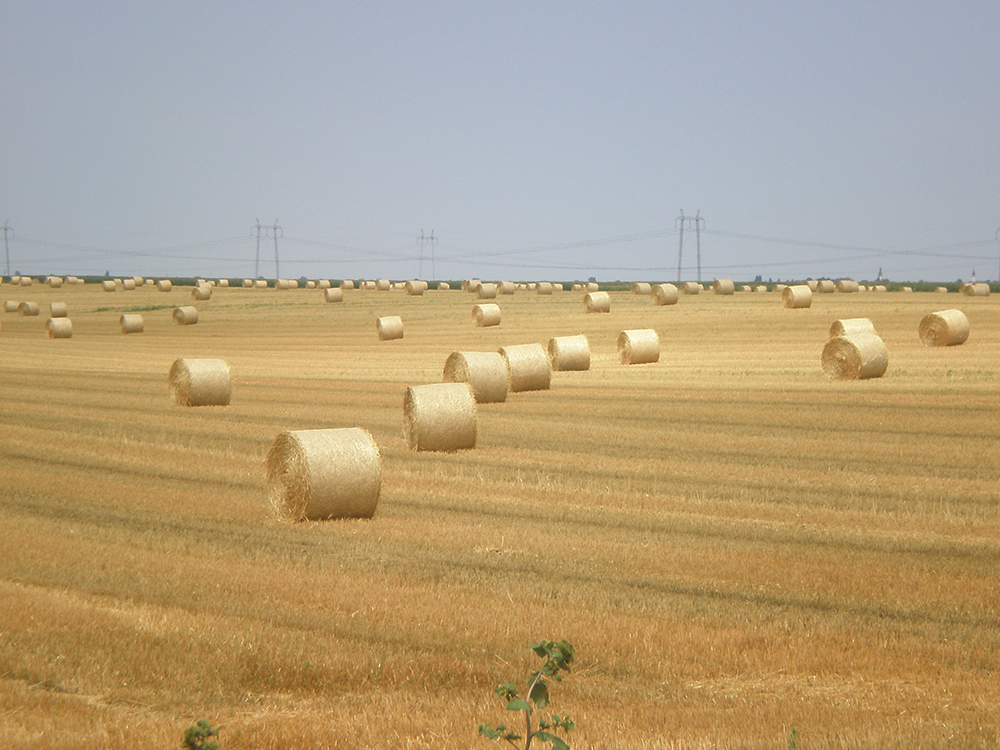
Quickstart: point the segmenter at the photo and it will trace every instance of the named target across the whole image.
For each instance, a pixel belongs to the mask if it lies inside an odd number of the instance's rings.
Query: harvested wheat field
[[[323,290],[218,288],[200,305],[199,325],[177,326],[171,312],[190,299],[190,288],[141,288],[109,295],[92,283],[18,292],[42,306],[61,300],[73,311],[73,338],[49,340],[43,319],[6,314],[0,334],[0,488],[0,746],[7,748],[174,748],[198,718],[219,728],[221,750],[305,748],[490,748],[476,726],[513,720],[493,691],[502,682],[523,683],[537,663],[526,644],[541,638],[568,639],[577,647],[573,673],[551,688],[551,711],[574,718],[573,748],[987,748],[1000,741],[1000,298],[949,295],[947,304],[965,312],[973,332],[962,346],[926,348],[916,331],[923,316],[942,307],[940,294],[816,295],[809,309],[787,310],[776,295],[683,295],[675,306],[658,306],[622,287],[606,315],[586,315],[576,294],[505,296],[503,327],[469,326],[470,293],[344,292],[342,304],[325,304]],[[406,387],[441,381],[442,365],[453,351],[482,352],[579,333],[590,343],[590,370],[552,372],[550,390],[510,393],[504,403],[479,403],[475,448],[456,452],[412,452],[402,432]],[[265,470],[268,451],[281,432],[353,427],[370,432],[381,455],[381,491],[373,518],[290,523],[272,516]],[[870,318],[890,353],[881,379],[842,381],[824,375],[820,359],[833,320]],[[166,377],[180,358],[225,360],[232,376],[228,406],[176,407]],[[660,338],[659,362],[623,368],[615,345],[620,330],[654,329]],[[406,320],[406,338],[387,346],[373,335],[372,321],[389,310]],[[141,312],[144,334],[121,336],[120,317]]]

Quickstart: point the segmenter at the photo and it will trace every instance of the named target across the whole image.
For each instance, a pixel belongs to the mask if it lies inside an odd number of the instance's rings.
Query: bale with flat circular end
[[[156,282],[156,286],[158,291],[165,292],[170,292],[172,289],[172,283],[170,279],[161,279]]]
[[[753,292],[753,287],[749,285],[741,285],[740,291],[746,293]]]
[[[948,291],[947,287],[941,286],[937,286],[934,291],[937,293],[948,293]]]
[[[208,300],[211,298],[213,291],[211,286],[198,284],[191,290],[191,297],[197,301],[203,301]]]
[[[403,323],[401,317],[397,316],[385,316],[377,319],[376,326],[379,339],[383,341],[401,339],[403,338]]]
[[[659,340],[656,331],[652,329],[621,330],[617,340],[617,347],[622,365],[641,364],[659,362]]]
[[[782,292],[782,299],[786,308],[795,309],[810,308],[812,299],[812,292],[808,285],[803,284],[801,285],[787,286]]]
[[[20,303],[14,300],[5,300],[3,306],[4,312],[11,313],[18,312]]]
[[[324,290],[324,298],[327,303],[339,302],[343,302],[343,292],[341,288],[330,287]]]
[[[246,278],[242,280],[242,288],[253,288],[254,284],[253,279]]]
[[[553,285],[549,282],[538,282],[535,289],[538,295],[551,295],[553,292]]]
[[[475,401],[470,383],[451,382],[407,387],[404,399],[404,432],[410,448],[416,451],[450,451],[475,448],[477,430]]]
[[[498,351],[504,359],[508,375],[508,393],[538,390],[549,390],[551,378],[551,367],[545,350],[539,343],[507,346],[502,348]]]
[[[116,292],[117,286],[113,280],[107,279],[101,282],[102,287],[103,291],[108,292]]]
[[[124,334],[139,333],[144,331],[144,322],[142,316],[136,313],[127,313],[120,316],[120,320],[121,332]]]
[[[836,290],[836,284],[830,279],[822,279],[817,281],[817,287],[816,292],[821,294],[830,293],[834,293]]]
[[[962,344],[967,340],[970,329],[969,321],[966,316],[961,310],[951,309],[928,314],[924,317],[919,326],[919,336],[925,346],[953,346]]]
[[[985,283],[972,283],[964,286],[963,293],[968,296],[989,296],[990,292],[989,284]]]
[[[230,404],[231,392],[230,371],[227,363],[219,359],[182,359],[175,360],[170,369],[168,379],[170,389],[176,404],[182,406],[223,406]]]
[[[424,282],[411,280],[405,282],[404,287],[406,294],[412,296],[422,296],[425,290]]]
[[[631,290],[633,294],[640,295],[648,295],[652,292],[652,287],[650,283],[646,282],[637,282],[632,285]]]
[[[608,292],[598,291],[585,294],[584,299],[584,307],[586,313],[610,313],[610,297]]]
[[[32,277],[28,276],[22,276],[19,280],[20,286],[24,287],[28,287],[32,286],[33,282]]]
[[[689,295],[694,295],[698,294],[702,291],[700,283],[690,281],[681,283],[679,289],[682,294]]]
[[[831,338],[824,347],[821,360],[823,369],[832,379],[867,379],[880,377],[885,373],[888,363],[887,349],[880,337],[873,333],[856,333],[848,335]]]
[[[254,289],[268,289],[268,283],[266,279],[255,279],[254,282]]]
[[[219,279],[217,283],[218,287],[223,288],[229,288],[230,284],[229,279],[223,278],[225,279]]]
[[[174,309],[172,315],[174,322],[180,325],[192,325],[198,323],[199,317],[197,308],[190,306],[182,306]]]
[[[592,292],[599,291],[599,284],[595,281],[591,281],[586,283],[584,287],[584,291],[588,292]]]
[[[67,307],[65,302],[52,302],[50,305],[50,318],[63,318],[68,317]]]
[[[477,299],[495,299],[497,296],[497,285],[492,283],[480,283],[476,292]]]
[[[18,306],[18,310],[21,315],[31,317],[38,316],[40,312],[38,304],[34,302],[25,301],[20,303]]]
[[[717,295],[729,296],[735,294],[735,283],[730,279],[717,279],[713,284],[713,292]]]
[[[884,285],[877,285],[873,287],[873,291],[879,293],[883,293],[887,292],[887,287]]]
[[[131,291],[135,290],[136,286],[135,280],[131,278],[127,278],[122,281],[122,286],[123,290],[127,291]]]
[[[516,290],[516,286],[514,282],[508,281],[502,281],[497,284],[498,295],[513,295]]]
[[[860,286],[858,282],[850,279],[841,279],[836,282],[835,288],[837,292],[844,293],[858,293]]]
[[[340,281],[339,287],[343,290],[352,290],[356,287],[353,281],[354,280],[346,279]]]
[[[472,310],[472,317],[477,327],[490,327],[499,325],[501,321],[501,308],[496,304],[488,303],[475,304]]]
[[[72,324],[70,318],[50,318],[46,323],[47,332],[50,339],[64,339],[71,338],[73,333]]]
[[[581,335],[554,337],[550,339],[548,345],[548,356],[553,370],[560,371],[586,371],[590,369],[591,357],[587,336]]]
[[[328,279],[321,279],[316,281],[316,288],[324,290],[332,288],[332,282]]]
[[[63,278],[51,276],[46,278],[46,284],[51,288],[61,288],[64,282]]]
[[[847,336],[859,333],[868,333],[875,334],[876,332],[874,325],[870,319],[864,318],[856,318],[852,319],[847,319],[835,320],[831,326],[829,332],[830,337]]]
[[[473,396],[477,403],[497,403],[506,401],[508,389],[507,369],[503,358],[498,352],[453,352],[446,361],[443,372],[443,382],[451,382],[468,383],[472,390]]]
[[[651,297],[654,304],[658,306],[674,305],[678,303],[679,297],[679,292],[676,286],[670,283],[663,283],[655,286],[652,291]]]
[[[437,286],[437,291],[450,291],[450,285],[446,282],[439,282]]]
[[[387,279],[380,279],[375,281],[375,286],[376,290],[381,291],[389,291],[391,288],[391,282]]]

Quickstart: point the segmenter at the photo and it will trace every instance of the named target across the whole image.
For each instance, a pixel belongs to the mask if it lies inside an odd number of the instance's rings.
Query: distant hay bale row
[[[488,303],[475,304],[472,310],[472,317],[477,327],[490,327],[500,325],[501,319],[501,308],[496,304]]]
[[[223,406],[229,404],[231,396],[230,370],[226,362],[219,359],[177,359],[170,368],[168,379],[170,389],[176,404],[183,406]]]
[[[659,340],[656,331],[652,329],[622,330],[617,338],[617,347],[622,364],[639,364],[654,363],[659,360]]]
[[[459,351],[451,354],[446,361],[443,372],[443,382],[467,383],[471,388],[476,403],[497,403],[505,401],[508,393],[508,374],[506,362],[499,352],[463,352]]]
[[[972,283],[968,284],[963,284],[960,290],[965,296],[989,296],[990,292],[989,284],[985,283]]]
[[[925,346],[953,346],[962,344],[967,340],[970,330],[969,320],[962,311],[955,309],[950,309],[928,314],[922,319],[918,331],[921,340]]]
[[[586,313],[610,313],[610,296],[608,292],[600,291],[596,292],[589,292],[584,295],[584,308]]]
[[[404,431],[409,447],[417,451],[450,451],[475,448],[477,428],[475,401],[471,384],[459,382],[447,382],[408,387],[404,399]]]
[[[583,334],[578,335],[554,337],[548,341],[548,358],[552,369],[558,371],[585,371],[590,369],[591,357],[588,340]]]
[[[888,363],[887,349],[881,338],[873,333],[854,333],[831,338],[824,347],[821,358],[823,370],[833,379],[867,379],[880,377],[885,373]]]
[[[377,319],[376,323],[376,327],[379,340],[383,341],[394,340],[403,338],[403,322],[400,316],[385,316]]]
[[[652,288],[652,300],[655,305],[660,306],[673,305],[678,303],[679,299],[679,291],[675,285],[670,283],[661,283]]]
[[[802,284],[803,285],[786,286],[782,293],[783,304],[786,308],[795,309],[810,308],[812,300],[812,291],[808,285]]]

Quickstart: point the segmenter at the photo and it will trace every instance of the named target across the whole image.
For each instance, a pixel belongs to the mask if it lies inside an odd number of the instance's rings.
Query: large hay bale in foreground
[[[66,302],[52,302],[50,305],[50,318],[64,318],[68,317],[68,312]]]
[[[713,292],[717,295],[729,296],[735,294],[735,283],[730,279],[717,279],[713,284]]]
[[[174,309],[172,315],[173,321],[179,325],[193,325],[198,323],[199,317],[197,308],[190,306],[181,306]]]
[[[476,292],[478,299],[495,299],[497,296],[497,285],[493,283],[480,283]]]
[[[136,313],[128,313],[120,315],[120,325],[122,334],[139,333],[144,331],[144,322],[142,316]]]
[[[585,371],[590,369],[591,357],[588,340],[585,335],[581,335],[554,337],[548,341],[548,356],[553,370],[560,371]]]
[[[632,293],[638,295],[649,295],[652,290],[651,284],[647,282],[635,282],[631,288]]]
[[[617,347],[622,364],[642,364],[659,362],[659,341],[657,332],[652,329],[636,329],[634,330],[624,330],[620,332],[617,341]]]
[[[829,332],[830,338],[852,335],[858,333],[868,333],[875,334],[876,332],[874,325],[870,319],[864,318],[847,319],[835,320],[831,325]]]
[[[781,293],[785,308],[796,309],[810,308],[812,300],[812,292],[808,285],[803,284],[801,285],[787,286]]]
[[[197,301],[205,301],[211,298],[213,291],[212,287],[206,284],[199,284],[192,288],[191,295],[192,298]]]
[[[170,292],[172,289],[172,284],[171,280],[167,279],[161,279],[156,282],[156,287],[158,291],[165,292]]]
[[[343,293],[342,288],[336,287],[329,287],[324,289],[324,296],[325,302],[330,303],[343,302]]]
[[[589,292],[584,295],[584,307],[586,313],[610,313],[610,296],[608,292],[602,291],[596,292]]]
[[[380,341],[394,340],[403,338],[403,322],[400,316],[385,316],[377,319],[376,323],[377,333]]]
[[[887,349],[880,337],[873,333],[856,333],[832,338],[824,346],[821,359],[824,372],[833,379],[867,379],[880,377],[885,373],[888,363]]]
[[[408,387],[404,399],[404,431],[409,447],[417,451],[450,451],[475,448],[477,427],[475,401],[471,386],[467,383],[449,382]]]
[[[292,431],[285,431],[278,435],[268,453],[266,464],[266,480],[269,492],[269,500],[276,517],[292,521],[350,518],[368,518],[374,515],[380,494],[381,479],[379,450],[371,435],[362,428],[341,428]]]
[[[549,390],[551,378],[551,367],[545,350],[539,343],[505,346],[498,351],[504,359],[508,375],[508,393],[538,390]]]
[[[679,291],[675,285],[671,283],[663,283],[655,286],[652,290],[651,297],[654,304],[658,306],[674,305],[678,303],[679,297]]]
[[[231,396],[230,370],[226,362],[219,359],[182,359],[173,362],[168,375],[168,381],[175,403],[182,406],[223,406],[229,404]]]
[[[23,316],[30,317],[38,316],[40,313],[40,309],[38,304],[32,301],[25,301],[18,304],[18,312]]]
[[[970,330],[969,320],[962,310],[950,309],[932,313],[925,316],[920,323],[918,331],[921,340],[925,346],[953,346],[962,344],[967,340]]]
[[[443,372],[443,382],[468,383],[472,390],[473,396],[477,403],[497,403],[506,401],[508,389],[508,376],[506,363],[498,352],[454,352],[447,358]]]
[[[501,308],[496,304],[488,303],[475,304],[472,310],[472,317],[477,327],[490,327],[499,325],[501,321]]]
[[[985,283],[972,283],[964,286],[963,293],[968,296],[989,296],[990,292],[989,284]]]
[[[46,323],[47,332],[50,339],[67,339],[72,337],[73,331],[71,320],[65,316],[60,318],[50,318]]]

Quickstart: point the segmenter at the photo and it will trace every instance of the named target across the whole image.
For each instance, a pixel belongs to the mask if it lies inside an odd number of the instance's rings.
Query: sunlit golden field
[[[343,304],[324,304],[322,291],[216,289],[211,301],[192,303],[189,288],[103,292],[98,285],[50,289],[0,287],[0,298],[38,301],[41,317],[0,314],[0,747],[16,748],[176,748],[186,728],[202,717],[221,727],[221,750],[305,748],[490,748],[475,727],[505,720],[494,686],[523,679],[536,662],[526,645],[537,638],[570,639],[578,649],[574,673],[552,689],[552,711],[574,717],[573,748],[786,748],[794,728],[798,748],[997,747],[1000,730],[1000,299],[926,293],[814,295],[811,309],[787,310],[776,293],[683,297],[675,307],[655,307],[648,298],[613,290],[610,314],[585,314],[581,292],[503,296],[500,327],[475,328],[470,293],[347,291]],[[551,391],[510,394],[505,404],[479,404],[477,448],[450,454],[410,452],[401,431],[405,387],[439,380],[448,354],[586,333],[594,360],[590,372],[553,373]],[[382,450],[382,494],[373,519],[290,524],[272,519],[264,479],[264,456],[281,430],[355,426],[370,430]],[[835,382],[824,376],[819,359],[833,319],[869,316],[889,348],[889,370],[879,380]],[[223,357],[231,367],[234,397],[228,407],[178,408],[169,397],[166,372],[177,357]],[[924,348],[916,333],[924,314],[951,306],[966,311],[972,334],[962,347]],[[615,348],[617,333],[630,328],[656,328],[662,353],[657,365],[621,366]],[[51,301],[66,301],[75,333],[70,340],[48,340],[44,321]],[[405,339],[379,343],[374,319],[402,315]],[[136,308],[145,318],[144,334],[121,335],[117,317]],[[170,314],[180,304],[197,304],[202,322],[178,327]]]

